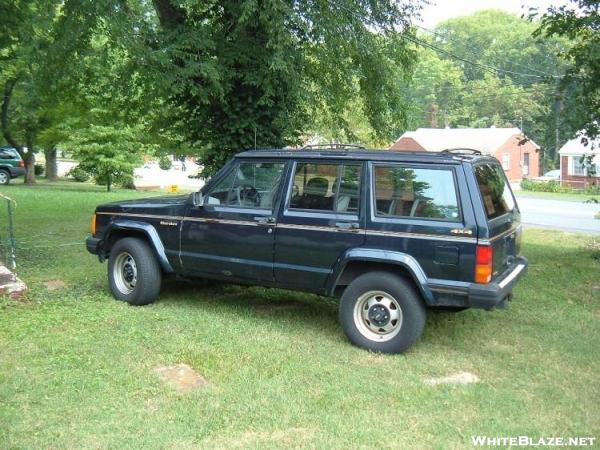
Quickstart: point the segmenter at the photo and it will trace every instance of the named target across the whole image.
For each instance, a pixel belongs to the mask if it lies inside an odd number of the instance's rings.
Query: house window
[[[572,163],[572,175],[586,176],[585,175],[585,168],[583,163],[581,160],[581,156],[573,156],[571,157]]]
[[[523,170],[523,175],[525,176],[529,175],[530,156],[529,153],[524,153]]]
[[[510,153],[504,153],[502,157],[502,166],[505,171],[508,171],[510,168]]]

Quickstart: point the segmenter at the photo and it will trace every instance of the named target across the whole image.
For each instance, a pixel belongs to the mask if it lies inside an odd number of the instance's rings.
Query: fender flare
[[[114,231],[125,230],[140,232],[147,238],[154,252],[163,271],[167,273],[174,273],[174,270],[167,258],[164,246],[156,229],[149,223],[124,219],[117,219],[117,220],[110,222],[103,234],[101,245],[102,251],[98,253],[103,257],[106,252],[110,251],[110,249],[105,248],[104,244],[110,239],[111,235]]]
[[[356,261],[361,262],[372,262],[400,266],[408,271],[427,304],[435,304],[435,300],[432,292],[428,284],[428,280],[426,275],[422,268],[415,258],[405,253],[380,249],[362,248],[354,248],[346,251],[338,260],[328,281],[327,288],[327,294],[333,297],[336,286],[348,263]]]

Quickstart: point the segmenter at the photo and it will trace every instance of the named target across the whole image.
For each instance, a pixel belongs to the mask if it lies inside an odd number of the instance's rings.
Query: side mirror
[[[202,207],[204,204],[204,197],[201,191],[196,191],[198,192],[193,192],[192,197],[192,202],[194,206],[198,207]]]

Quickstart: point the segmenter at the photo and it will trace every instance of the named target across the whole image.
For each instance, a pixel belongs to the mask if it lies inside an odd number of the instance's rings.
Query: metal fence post
[[[10,269],[15,271],[16,267],[16,257],[15,250],[16,244],[14,234],[13,211],[12,203],[12,199],[7,199],[8,217],[8,231],[9,251],[7,257]]]

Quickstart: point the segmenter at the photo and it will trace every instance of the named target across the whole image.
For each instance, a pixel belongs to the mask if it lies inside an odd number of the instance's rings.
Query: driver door
[[[194,276],[205,276],[244,281],[273,281],[273,270],[274,234],[276,205],[279,201],[281,180],[285,172],[285,163],[280,161],[267,162],[263,161],[239,160],[230,169],[211,184],[205,193],[203,206],[189,206],[184,219],[181,233],[181,262],[185,273]]]

